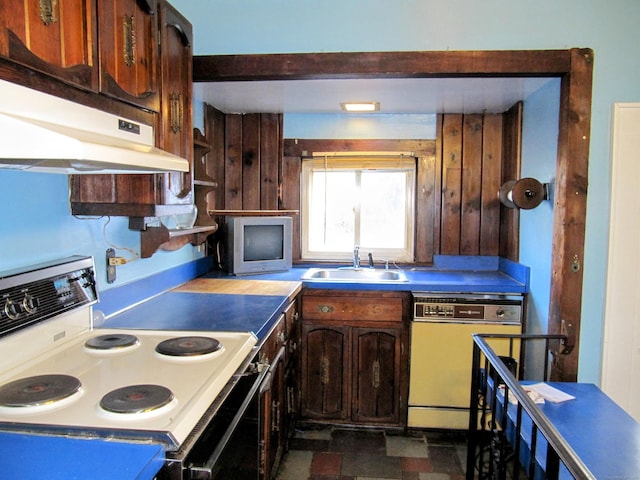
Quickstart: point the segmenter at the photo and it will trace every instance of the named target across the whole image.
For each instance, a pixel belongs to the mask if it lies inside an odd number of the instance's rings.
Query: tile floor
[[[297,429],[291,442],[289,452],[285,455],[277,476],[277,480],[369,480],[386,479],[409,480],[464,480],[464,473],[466,457],[466,435],[462,432],[415,432],[404,435],[377,430],[360,430],[336,427]]]

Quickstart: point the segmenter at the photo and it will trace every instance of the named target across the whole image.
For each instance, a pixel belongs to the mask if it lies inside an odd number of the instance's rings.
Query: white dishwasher
[[[413,292],[413,319],[411,327],[410,382],[409,392],[408,427],[444,429],[468,429],[473,341],[472,333],[485,333],[516,334],[523,332],[524,295],[520,294],[445,293]],[[508,348],[506,344],[503,350],[497,349],[498,355],[508,355]]]

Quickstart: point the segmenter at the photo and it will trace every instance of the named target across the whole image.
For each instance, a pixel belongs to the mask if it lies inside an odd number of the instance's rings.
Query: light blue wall
[[[565,49],[575,47],[590,47],[595,53],[593,102],[583,292],[581,346],[579,376],[581,380],[599,382],[608,231],[610,168],[610,124],[612,103],[618,101],[640,101],[640,56],[636,53],[640,40],[640,3],[636,0],[540,0],[536,1],[492,0],[396,0],[273,0],[172,0],[173,4],[193,22],[195,54],[215,54],[417,50]]]
[[[203,255],[196,248],[189,245],[175,252],[159,251],[149,259],[138,259],[117,268],[117,280],[113,285],[106,284],[106,249],[113,245],[140,251],[139,234],[128,229],[128,218],[112,217],[105,228],[108,218],[76,218],[70,214],[68,198],[69,192],[67,175],[0,171],[0,210],[1,214],[0,239],[0,272],[73,255],[94,255],[97,270],[98,289],[102,291],[199,258]],[[132,254],[124,250],[116,250],[117,254],[127,259],[134,258]]]
[[[532,333],[543,333],[547,332],[551,273],[553,217],[554,213],[553,198],[556,169],[559,113],[560,81],[555,78],[547,85],[527,98],[524,103],[523,117],[522,165],[521,178],[532,177],[543,183],[549,183],[550,199],[541,203],[537,208],[528,210],[520,210],[520,262],[530,267],[531,293],[529,297],[527,332]]]
[[[318,138],[325,139],[435,139],[436,133],[436,114],[415,115],[394,115],[382,114],[378,115],[312,114],[285,114],[283,121],[284,137],[306,139]]]
[[[548,329],[548,314],[549,310],[552,254],[554,204],[553,199],[557,159],[557,148],[559,116],[560,79],[552,79],[550,83],[527,98],[524,103],[523,117],[522,164],[521,178],[531,177],[549,185],[550,198],[532,210],[520,210],[520,262],[530,267],[530,280],[531,286],[528,300],[527,333],[546,333]],[[534,344],[527,352],[527,365],[534,365],[534,371],[542,372],[544,353],[543,345]]]

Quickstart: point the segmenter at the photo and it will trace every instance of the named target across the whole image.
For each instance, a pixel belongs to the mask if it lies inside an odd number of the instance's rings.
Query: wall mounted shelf
[[[299,214],[299,210],[209,210],[208,214],[212,216],[286,216],[297,215]]]
[[[148,227],[140,232],[141,238],[141,258],[149,258],[159,249],[170,251],[178,250],[188,243],[196,246],[204,243],[209,235],[215,232],[218,228],[217,224],[205,226],[195,226],[189,229],[168,229],[163,225],[156,227]]]

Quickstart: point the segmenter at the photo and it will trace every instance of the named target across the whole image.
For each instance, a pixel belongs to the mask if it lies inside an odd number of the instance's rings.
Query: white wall
[[[640,101],[640,57],[637,53],[640,37],[637,21],[640,17],[640,3],[636,0],[540,0],[533,2],[506,0],[399,0],[392,2],[385,0],[280,0],[269,2],[262,0],[172,0],[173,4],[193,22],[195,54],[429,50],[535,49],[563,49],[575,47],[589,47],[595,50],[593,105],[584,271],[584,286],[579,380],[597,382],[600,376],[607,242],[607,226],[609,211],[609,136],[611,104],[616,101]]]

